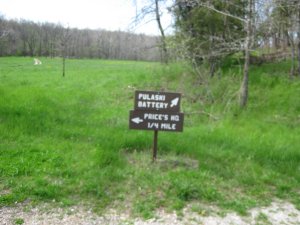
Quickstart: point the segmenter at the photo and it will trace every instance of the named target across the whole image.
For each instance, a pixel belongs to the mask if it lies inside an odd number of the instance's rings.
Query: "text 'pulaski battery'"
[[[180,106],[181,94],[179,93],[158,92],[146,91],[136,91],[135,96],[135,102],[134,109],[137,110],[159,110],[170,111],[179,112],[180,110]]]
[[[135,91],[135,97],[134,110],[131,110],[130,113],[129,128],[132,129],[148,130],[173,131],[182,132],[183,128],[184,114],[179,112],[180,108],[181,94],[179,93],[160,92],[146,91]]]

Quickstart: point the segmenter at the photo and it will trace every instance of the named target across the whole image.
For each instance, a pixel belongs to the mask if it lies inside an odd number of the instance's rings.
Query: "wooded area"
[[[228,0],[224,1],[218,0],[172,0],[168,1],[158,0],[146,0],[137,12],[136,18],[136,22],[144,21],[146,17],[149,20],[155,20],[159,29],[161,37],[159,41],[159,45],[161,49],[162,62],[167,62],[176,59],[184,59],[188,61],[196,68],[204,64],[208,64],[210,69],[210,77],[213,77],[216,72],[227,58],[237,53],[243,53],[240,62],[245,62],[244,74],[247,73],[250,64],[257,64],[268,63],[280,60],[291,58],[291,64],[290,77],[296,76],[300,76],[300,2],[296,0]],[[172,14],[174,21],[173,27],[175,32],[172,35],[166,36],[161,22],[161,18],[166,11]],[[138,1],[133,1],[136,5]]]
[[[162,55],[167,55],[167,51],[172,52],[172,58],[182,58],[190,60],[195,66],[205,62],[210,63],[211,77],[223,58],[233,53],[245,51],[247,36],[251,50],[261,50],[264,54],[279,51],[289,52],[293,59],[300,58],[300,3],[296,0],[228,0],[224,1],[216,0],[174,0],[171,7],[161,0],[147,0],[137,14],[135,22],[142,20],[148,15],[152,15],[152,19],[156,21],[162,37],[157,37],[120,31],[112,31],[68,28],[58,24],[46,23],[36,23],[24,20],[8,20],[0,14],[0,56],[61,56],[65,53],[67,57],[82,58],[149,60],[160,60]],[[166,36],[161,22],[162,10],[171,13],[175,21],[173,25],[174,31],[172,35]],[[292,68],[292,74],[300,72],[300,66],[298,69]],[[247,34],[247,27],[252,30]],[[168,62],[167,58],[162,61]]]
[[[160,52],[157,43],[158,38],[154,36],[149,36],[142,34],[135,34],[127,32],[119,31],[93,30],[87,29],[82,30],[73,28],[63,27],[62,25],[49,23],[35,23],[30,21],[22,20],[18,21],[14,20],[7,20],[3,17],[0,17],[0,56],[40,56],[55,57],[82,58],[114,59],[131,60],[160,61]]]
[[[210,63],[212,67],[224,56],[233,53],[245,50],[245,46],[246,37],[250,37],[251,45],[250,43],[251,50],[263,50],[263,53],[276,51],[280,49],[285,51],[296,50],[295,47],[299,45],[300,26],[300,5],[299,1],[291,0],[287,1],[279,0],[232,0],[222,1],[200,0],[177,0],[174,5],[173,10],[176,21],[175,25],[176,29],[177,40],[180,40],[187,52],[185,56],[197,63],[205,59]],[[251,29],[251,33],[247,33],[247,26]]]
[[[196,69],[201,65],[208,64],[210,69],[210,77],[214,76],[215,72],[223,63],[229,57],[237,53],[242,53],[243,57],[239,57],[240,62],[244,62],[243,77],[240,90],[240,106],[244,108],[247,104],[248,94],[249,66],[253,60],[253,56],[260,64],[269,61],[274,61],[278,59],[277,52],[291,55],[291,68],[289,77],[300,76],[300,2],[293,0],[286,1],[282,0],[228,0],[224,1],[216,0],[176,0],[172,9],[174,13],[175,19],[177,50],[181,56],[191,62]],[[298,67],[296,70],[296,50],[298,54]],[[269,53],[273,53],[274,57],[270,57]]]

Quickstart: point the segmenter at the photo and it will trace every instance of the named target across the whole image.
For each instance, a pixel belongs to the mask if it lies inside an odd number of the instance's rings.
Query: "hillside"
[[[180,211],[188,204],[199,202],[244,214],[251,208],[269,204],[275,199],[282,199],[292,203],[300,209],[300,83],[297,79],[289,80],[287,74],[289,70],[289,61],[252,67],[250,73],[250,93],[248,107],[241,111],[238,106],[238,93],[241,77],[239,65],[224,68],[221,75],[207,81],[209,86],[191,72],[188,66],[179,64],[166,66],[157,63],[125,61],[85,60],[67,60],[66,77],[61,77],[61,59],[42,58],[43,65],[33,67],[32,58],[7,57],[0,60],[0,207],[22,202],[30,204],[46,202],[60,206],[68,206],[80,203],[92,205],[94,209],[102,210],[106,207],[115,207],[121,210],[130,209],[131,214],[151,218],[155,209],[160,208]],[[144,90],[163,90],[183,93],[182,110],[185,114],[184,133],[159,133],[158,162],[151,163],[152,132],[129,130],[128,125],[129,110],[133,109],[134,93],[135,89]],[[203,208],[194,208],[200,212]]]

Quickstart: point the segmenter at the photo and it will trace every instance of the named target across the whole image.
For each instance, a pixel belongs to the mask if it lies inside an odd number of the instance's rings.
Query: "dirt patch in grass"
[[[159,155],[157,160],[154,163],[152,160],[152,152],[138,152],[134,151],[131,153],[127,153],[126,156],[128,161],[132,166],[137,167],[143,169],[147,169],[154,166],[159,169],[163,172],[179,169],[195,170],[199,168],[199,161],[186,156],[182,156],[178,157],[179,156],[167,154]]]
[[[8,195],[11,194],[11,190],[7,189],[3,189],[5,190],[0,190],[0,196]]]

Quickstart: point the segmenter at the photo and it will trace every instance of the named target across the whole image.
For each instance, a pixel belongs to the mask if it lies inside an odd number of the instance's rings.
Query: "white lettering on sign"
[[[174,121],[180,121],[180,119],[178,115],[171,115],[171,119],[169,120]]]
[[[168,130],[176,130],[176,124],[165,123],[161,123],[160,125],[161,129]]]
[[[140,100],[155,101],[165,101],[166,97],[165,95],[153,94],[140,93],[138,96],[139,101]]]
[[[159,114],[149,113],[145,113],[144,115],[144,119],[153,120],[164,121],[168,121],[169,118],[167,114]]]
[[[152,129],[153,128],[158,129],[159,127],[159,123],[148,123],[148,128]]]
[[[138,107],[141,108],[148,108],[163,109],[167,109],[168,105],[168,103],[158,102],[154,102],[142,101],[138,101]]]

